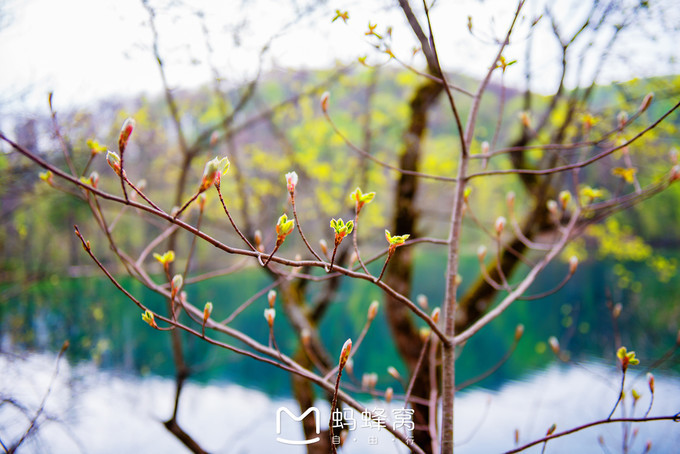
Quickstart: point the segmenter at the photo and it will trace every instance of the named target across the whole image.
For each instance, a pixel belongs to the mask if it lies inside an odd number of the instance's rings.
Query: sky
[[[194,87],[211,80],[208,58],[212,60],[227,84],[234,86],[253,76],[261,63],[265,71],[286,71],[296,68],[326,68],[338,62],[347,63],[367,54],[369,63],[380,64],[387,59],[372,46],[375,40],[364,35],[370,22],[378,25],[377,30],[383,34],[388,26],[393,27],[391,48],[399,57],[423,69],[422,57],[411,57],[416,42],[400,11],[387,0],[363,1],[328,1],[300,21],[290,2],[273,0],[173,1],[180,6],[168,9],[162,7],[174,0],[150,1],[158,7],[157,22],[161,50],[171,87]],[[56,109],[86,106],[94,100],[114,96],[135,96],[160,92],[160,75],[151,51],[152,35],[149,26],[149,17],[140,0],[0,0],[0,113],[38,112],[47,108],[47,93],[53,90]],[[494,39],[502,36],[517,4],[512,0],[437,0],[432,14],[433,28],[445,69],[482,77],[497,50]],[[633,32],[624,41],[619,56],[613,57],[602,73],[601,82],[680,72],[677,63],[667,61],[673,54],[675,36],[657,32],[656,42]],[[512,42],[506,53],[508,59],[520,62],[509,69],[506,78],[509,85],[523,85],[528,24],[543,13],[546,1],[553,9],[565,35],[572,32],[582,19],[588,2],[539,0],[527,2]],[[544,15],[537,26],[531,63],[540,76],[535,82],[535,91],[550,93],[556,89],[559,71],[559,45],[551,34],[549,19]],[[202,10],[212,49],[210,56],[206,48],[206,39],[194,10]],[[331,21],[337,9],[349,12],[350,21]],[[568,74],[567,81],[571,87],[579,84],[575,74]],[[598,61],[585,61],[586,73],[594,70]],[[261,48],[271,40],[269,50],[260,58]],[[474,34],[468,31],[468,16],[472,17]],[[657,19],[650,19],[648,29],[655,29]],[[678,10],[668,1],[669,11]],[[634,54],[635,60],[621,60]],[[420,3],[411,1],[415,11]],[[296,0],[300,5],[312,0]],[[602,39],[593,45],[604,45]]]

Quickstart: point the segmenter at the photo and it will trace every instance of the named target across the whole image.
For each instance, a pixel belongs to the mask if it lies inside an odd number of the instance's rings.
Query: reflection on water
[[[519,301],[467,342],[457,362],[458,379],[462,382],[485,372],[502,358],[512,343],[517,323],[525,324],[524,335],[511,359],[480,385],[496,389],[508,381],[545,367],[554,357],[546,342],[550,336],[557,336],[562,348],[575,358],[602,357],[613,362],[615,349],[622,344],[635,351],[645,364],[650,364],[675,343],[679,307],[670,299],[672,294],[680,294],[680,278],[661,284],[645,265],[631,264],[643,285],[640,293],[617,289],[606,263],[590,264],[584,263],[571,281],[559,293],[537,301]],[[0,304],[1,347],[3,351],[57,351],[67,338],[71,345],[67,353],[71,362],[93,361],[103,369],[135,375],[174,376],[169,334],[152,330],[142,322],[138,308],[114,289],[108,279],[96,277],[84,279],[56,279],[37,283],[15,294],[7,304]],[[265,391],[271,395],[290,396],[290,381],[287,373],[236,354],[213,348],[198,338],[183,335],[186,354],[193,372],[192,379],[205,383],[229,381]],[[345,280],[320,327],[327,350],[338,349],[348,337],[355,337],[363,327],[368,306],[373,299],[382,300],[382,292],[370,283]],[[264,274],[249,271],[187,288],[191,301],[214,301],[214,318],[225,318],[241,303],[270,282]],[[354,357],[357,374],[377,372],[381,388],[396,385],[385,372],[390,365],[404,373],[405,369],[393,345],[385,318],[378,315],[366,336],[365,346],[380,345],[380,348],[362,348]],[[435,290],[441,288],[431,281],[443,270],[443,261],[434,255],[418,262],[412,297],[423,292],[433,302],[443,298]],[[269,330],[262,319],[262,309],[267,303],[264,295],[229,325],[266,344]],[[279,317],[275,328],[277,341],[282,350],[292,354],[300,343],[285,317]],[[162,298],[130,279],[122,279],[123,285],[153,309],[163,313],[166,303]],[[563,278],[566,265],[558,263],[545,272],[529,293],[539,293],[550,289]],[[606,302],[608,290],[612,290],[612,302],[624,305],[615,330]],[[463,274],[478,270],[477,257],[463,259]],[[680,373],[679,363],[670,361],[665,364]],[[472,282],[472,276],[464,276],[463,282]]]
[[[459,383],[485,372],[507,353],[518,322],[526,326],[523,338],[509,361],[477,388],[458,394],[456,422],[457,452],[502,452],[513,447],[516,429],[521,443],[541,437],[554,422],[559,430],[608,416],[615,399],[620,378],[613,368],[615,347],[622,344],[636,351],[644,366],[651,364],[675,344],[679,308],[670,295],[680,294],[680,278],[661,284],[644,266],[630,265],[641,282],[638,292],[619,289],[607,263],[582,265],[572,281],[557,294],[538,301],[519,301],[465,344],[456,365]],[[70,279],[56,278],[15,288],[0,287],[0,299],[8,294],[8,301],[0,301],[0,352],[56,351],[67,338],[71,345],[56,384],[47,402],[45,415],[57,421],[44,424],[25,452],[150,452],[185,452],[160,423],[169,418],[174,393],[173,364],[168,333],[160,333],[143,324],[138,308],[116,291],[105,278]],[[275,417],[278,407],[297,408],[290,397],[290,377],[281,370],[211,346],[194,337],[184,336],[185,351],[193,373],[184,391],[180,413],[180,424],[212,453],[304,452],[276,442]],[[19,438],[39,406],[54,369],[54,355],[29,354],[25,359],[4,354],[0,356],[0,437],[3,442]],[[333,350],[362,329],[369,301],[384,297],[371,283],[344,281],[320,328],[327,348]],[[191,301],[214,301],[214,316],[220,320],[270,281],[262,273],[248,272],[213,280],[209,285],[187,287]],[[394,366],[404,375],[406,371],[389,338],[389,328],[381,315],[373,322],[363,345],[381,348],[360,348],[353,360],[356,375],[376,371],[380,390],[392,385],[399,392],[398,383],[386,374],[387,366]],[[567,439],[551,442],[546,452],[601,452],[597,439],[601,434],[610,452],[622,452],[622,425],[596,427]],[[680,409],[680,368],[675,355],[663,365],[675,372],[657,376],[657,399],[652,414],[676,414]],[[680,437],[674,423],[652,423],[640,426],[630,452],[642,452],[647,439],[652,439],[657,452],[672,452]],[[443,299],[435,278],[442,273],[444,256],[418,257],[412,296],[424,292],[432,302]],[[345,453],[395,453],[395,444],[388,433],[359,430],[348,438]],[[230,325],[266,344],[269,333],[261,311],[266,304],[264,295]],[[578,367],[546,367],[555,359],[546,342],[549,336],[558,337],[563,353],[577,359],[606,358],[605,363]],[[166,301],[130,279],[122,279],[123,285],[153,309],[163,311]],[[283,316],[275,327],[278,344],[284,352],[294,353],[299,341]],[[554,264],[529,293],[545,292],[563,278],[565,264]],[[463,282],[472,282],[478,259],[473,257],[462,260]],[[642,395],[635,414],[639,416],[647,409],[649,395],[643,379],[634,385]],[[623,303],[623,311],[615,324],[606,305],[606,291],[612,291],[612,303]],[[299,424],[290,421],[282,427],[291,439],[302,438]],[[328,421],[328,404],[319,403],[322,423]],[[384,403],[366,402],[368,408],[383,408]]]
[[[183,448],[160,423],[170,415],[174,388],[173,380],[160,377],[142,378],[116,375],[87,364],[72,366],[62,360],[58,377],[46,402],[45,413],[52,421],[44,422],[37,435],[26,444],[24,452],[85,452],[97,454],[128,452],[161,453],[184,452]],[[546,370],[525,375],[522,381],[510,381],[494,392],[480,389],[459,393],[456,403],[457,453],[484,453],[503,452],[514,447],[515,430],[519,430],[520,444],[541,437],[553,422],[560,431],[590,421],[606,418],[616,399],[620,377],[614,369],[598,363],[589,363],[584,366],[552,367]],[[186,385],[179,412],[181,425],[211,453],[304,453],[304,448],[282,445],[276,441],[276,409],[284,405],[298,414],[296,404],[290,399],[273,398],[264,393],[228,383],[214,382],[205,385],[191,382]],[[32,354],[23,358],[0,355],[0,395],[27,409],[30,417],[39,407],[54,370],[55,356]],[[604,452],[597,442],[601,435],[610,452],[622,452],[623,426],[617,423],[590,429],[549,443],[547,453]],[[653,442],[654,452],[672,452],[680,443],[680,431],[676,422],[654,422],[632,426],[639,431],[630,447],[630,452],[642,452],[648,439]],[[351,432],[343,451],[347,453],[388,453],[403,452],[385,430],[359,429]],[[656,398],[651,415],[676,414],[680,409],[680,378],[673,375],[656,374]],[[16,406],[5,403],[0,408],[0,435],[4,443],[15,441],[28,428],[28,420]],[[638,371],[632,368],[626,381],[642,395],[636,406],[634,415],[641,416],[646,410],[650,397],[644,377],[635,381]],[[291,420],[282,419],[282,434],[291,439],[302,439],[301,426]],[[363,402],[370,408],[385,408],[388,415],[399,406],[396,402],[390,407],[381,401]],[[322,429],[327,423],[329,409],[327,404],[319,403]],[[630,396],[624,404],[627,414],[631,414]],[[541,452],[540,446],[526,452]]]

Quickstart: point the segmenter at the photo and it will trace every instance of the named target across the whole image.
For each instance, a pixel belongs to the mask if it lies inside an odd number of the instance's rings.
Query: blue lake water
[[[613,352],[620,343],[636,350],[642,365],[632,368],[627,381],[642,395],[633,414],[641,416],[650,402],[645,378],[633,382],[637,375],[675,345],[679,313],[672,295],[680,294],[680,278],[661,283],[645,264],[628,264],[622,272],[615,263],[582,264],[573,279],[559,293],[539,301],[518,302],[466,344],[456,364],[459,383],[492,367],[510,347],[517,323],[525,324],[525,334],[511,358],[491,377],[457,395],[455,421],[457,453],[504,452],[515,447],[515,430],[519,431],[520,444],[542,437],[553,422],[561,430],[606,417],[615,403],[620,377]],[[54,369],[55,354],[66,338],[71,344],[45,409],[51,418],[25,447],[24,452],[153,453],[186,452],[160,423],[169,417],[175,391],[168,333],[157,332],[142,323],[139,311],[103,278],[69,279],[56,277],[17,289],[4,287],[1,296],[11,295],[0,304],[0,396],[25,406],[30,416],[38,408]],[[276,414],[278,407],[298,408],[290,396],[290,377],[278,369],[210,346],[187,335],[184,345],[193,373],[184,390],[179,413],[180,424],[208,450],[217,453],[302,453],[305,449],[276,442]],[[656,422],[625,427],[621,424],[600,426],[548,444],[546,453],[603,452],[597,439],[602,436],[609,452],[623,452],[623,434],[627,429],[630,453],[640,453],[649,438],[656,452],[672,452],[680,443],[680,424]],[[361,330],[369,302],[382,297],[378,290],[366,283],[344,283],[321,328],[328,348],[338,347]],[[238,305],[269,282],[265,275],[242,273],[188,289],[191,301],[214,301],[216,319],[224,318]],[[378,389],[399,385],[385,373],[389,365],[406,372],[389,339],[389,331],[382,315],[377,317],[355,359],[355,373],[378,372]],[[651,415],[674,414],[680,411],[680,369],[677,348],[656,372],[657,396]],[[347,453],[385,453],[404,452],[386,431],[360,428],[350,434],[343,449]],[[265,297],[236,318],[232,325],[266,344],[269,331],[262,318]],[[26,430],[28,418],[7,401],[0,405],[0,440],[11,443]],[[423,292],[434,302],[441,298],[431,280],[441,266],[436,257],[418,262],[412,297]],[[162,312],[165,302],[137,283],[122,278],[124,286],[151,307]],[[284,316],[277,317],[276,336],[282,350],[291,353],[298,345]],[[563,278],[566,265],[558,263],[547,270],[530,294],[547,290]],[[558,363],[547,344],[548,336],[557,336],[562,347],[579,365]],[[293,420],[284,422],[282,430],[291,439],[301,439],[301,428]],[[609,291],[613,302],[622,304],[621,316],[614,322],[606,304]],[[399,402],[361,401],[371,408],[399,409]],[[319,401],[322,425],[328,421],[328,403]],[[463,264],[463,272],[475,272],[474,257]],[[621,285],[624,277],[637,288]],[[630,397],[623,406],[631,414]],[[541,445],[526,452],[541,452]]]

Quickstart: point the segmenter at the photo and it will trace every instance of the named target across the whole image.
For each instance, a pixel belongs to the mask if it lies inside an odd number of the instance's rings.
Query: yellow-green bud
[[[213,304],[210,302],[206,302],[203,313],[203,323],[205,324],[210,317],[213,310]]]

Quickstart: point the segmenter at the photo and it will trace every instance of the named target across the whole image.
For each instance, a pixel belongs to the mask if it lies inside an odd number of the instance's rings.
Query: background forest
[[[255,73],[233,81],[220,65],[208,16],[182,2],[153,5],[142,1],[144,24],[151,33],[145,49],[158,75],[158,90],[114,95],[58,110],[59,92],[52,93],[43,110],[16,112],[9,101],[0,106],[0,131],[21,147],[61,169],[74,168],[92,183],[91,171],[98,173],[97,189],[119,195],[122,185],[106,161],[106,149],[116,149],[124,120],[134,118],[136,125],[125,155],[125,169],[131,181],[163,208],[182,206],[200,181],[207,160],[226,155],[232,164],[220,183],[225,202],[246,237],[270,252],[277,238],[274,227],[281,213],[291,213],[285,173],[295,170],[299,178],[295,194],[298,221],[315,249],[334,248],[330,218],[352,219],[356,210],[348,195],[358,186],[377,195],[361,216],[359,243],[364,260],[384,252],[384,229],[424,240],[415,248],[400,248],[386,270],[385,280],[429,313],[446,299],[443,282],[448,255],[434,239],[447,238],[455,195],[453,182],[427,178],[405,183],[409,171],[438,176],[455,176],[461,161],[451,150],[461,137],[441,87],[426,100],[417,137],[418,97],[432,87],[438,73],[422,55],[392,55],[392,29],[381,23],[377,34],[362,33],[370,53],[322,69],[260,65]],[[490,232],[498,216],[508,216],[508,192],[530,242],[551,241],[546,201],[565,188],[582,204],[634,196],[610,211],[595,211],[528,293],[549,295],[537,301],[520,301],[459,349],[455,381],[473,386],[461,398],[504,402],[502,390],[532,380],[537,372],[586,394],[583,376],[570,382],[565,376],[590,368],[589,380],[616,383],[616,351],[622,344],[637,351],[642,373],[651,370],[664,376],[667,395],[677,394],[680,305],[677,271],[680,254],[680,184],[659,189],[669,168],[678,164],[680,75],[655,75],[600,82],[597,73],[586,83],[570,86],[558,78],[558,91],[532,86],[520,52],[501,61],[480,102],[470,153],[480,156],[518,144],[529,148],[497,159],[476,159],[473,171],[504,171],[524,165],[529,168],[550,159],[572,161],[583,151],[567,147],[605,136],[608,145],[618,146],[653,124],[632,144],[579,171],[580,185],[567,172],[539,185],[515,174],[469,180],[460,250],[460,292],[465,311],[455,323],[467,327],[501,299],[480,276],[480,245],[488,244],[490,260],[496,259]],[[156,332],[141,321],[139,309],[112,286],[72,232],[74,224],[97,251],[97,258],[126,288],[154,312],[165,312],[166,297],[136,278],[96,221],[80,189],[50,176],[5,141],[0,141],[0,322],[2,366],[8,373],[1,383],[0,440],[11,442],[25,432],[27,453],[73,445],[84,452],[110,452],[87,436],[79,424],[87,390],[122,378],[126,393],[157,417],[144,425],[162,427],[158,420],[179,421],[207,451],[229,452],[226,440],[185,417],[208,418],[211,410],[193,409],[186,399],[203,403],[214,389],[238,384],[232,403],[255,389],[275,403],[328,401],[328,393],[269,365],[209,345],[195,336]],[[297,303],[316,330],[313,349],[324,364],[328,351],[334,359],[346,338],[363,330],[370,301],[381,301],[380,314],[365,335],[364,348],[353,358],[354,380],[366,398],[382,398],[386,386],[404,394],[417,357],[407,352],[397,332],[416,334],[428,324],[412,316],[400,329],[388,296],[370,282],[338,277],[319,284],[276,277],[245,256],[225,254],[193,235],[136,208],[103,201],[100,208],[121,251],[132,251],[132,262],[144,263],[150,280],[164,282],[164,267],[151,259],[152,252],[178,251],[174,270],[181,271],[188,301],[215,302],[214,317],[223,320],[244,301],[252,303],[229,325],[265,343],[272,333],[262,317],[269,289],[277,289],[283,307],[276,319],[276,341],[281,351],[304,356]],[[205,83],[175,87],[168,74],[178,65],[157,23],[190,12],[201,29],[210,79]],[[206,191],[205,209],[191,204],[182,218],[229,245],[242,244],[214,191]],[[633,28],[635,17],[648,26],[667,5],[662,2],[610,2],[609,9],[594,1],[590,19]],[[470,452],[505,450],[543,435],[553,421],[537,416],[539,428],[519,432],[505,416],[505,445],[470,445]],[[301,24],[323,19],[325,26],[342,27],[344,9],[323,2],[295,3]],[[549,4],[539,11],[567,55],[568,43],[579,42],[579,20],[556,15]],[[458,69],[446,77],[455,84],[457,109],[468,113],[483,77]],[[195,447],[165,422],[169,431],[135,439],[150,452]],[[26,430],[50,380],[55,356],[67,339],[69,344],[53,393],[55,403]],[[641,424],[639,439],[625,431],[623,448],[643,452],[647,438],[663,448],[663,436]],[[493,404],[481,404],[465,426],[471,433],[494,422]],[[306,249],[302,238],[292,234],[276,254],[292,258]],[[621,433],[601,432],[587,438],[594,446],[621,446]],[[351,245],[343,243],[335,260],[346,268],[357,264]],[[558,293],[550,292],[569,273],[571,256],[578,257],[578,270]],[[494,280],[506,265],[505,249],[488,268]],[[49,371],[26,391],[16,380],[30,382],[31,369]],[[360,387],[365,373],[378,373],[378,386]],[[507,264],[509,285],[522,281],[513,271],[524,265]],[[384,258],[366,264],[372,276],[380,275]],[[485,40],[475,22],[469,26],[470,39]],[[247,428],[251,440],[274,432]],[[526,71],[526,81],[518,75],[508,84],[505,73]],[[56,436],[53,426],[80,427]],[[555,152],[535,144],[568,144]],[[265,452],[262,445],[238,448],[245,452]],[[600,30],[586,21],[585,29],[595,37]],[[261,62],[267,58],[269,42],[259,50]],[[616,59],[627,52],[611,45]],[[314,353],[302,362],[314,368]],[[185,382],[189,398],[178,398]],[[176,338],[184,349],[178,362]],[[155,448],[150,438],[166,437]],[[677,428],[666,442],[678,441]],[[346,446],[350,453],[369,448]],[[638,389],[647,387],[641,372]],[[678,402],[668,398],[669,413]],[[568,68],[579,66],[574,55]]]

